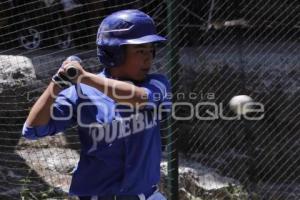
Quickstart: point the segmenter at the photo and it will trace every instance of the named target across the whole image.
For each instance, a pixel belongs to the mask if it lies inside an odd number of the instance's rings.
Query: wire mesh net
[[[171,182],[179,180],[179,199],[300,199],[299,120],[299,73],[300,47],[299,43],[300,13],[299,1],[294,0],[278,1],[231,1],[209,0],[176,1],[175,8],[176,17],[168,20],[168,6],[171,1],[119,0],[110,1],[96,0],[81,1],[77,0],[11,0],[0,2],[0,21],[0,135],[0,199],[72,199],[67,195],[73,169],[79,160],[80,146],[75,127],[67,129],[65,133],[32,141],[26,140],[20,136],[23,124],[32,105],[47,86],[52,76],[67,56],[80,53],[85,69],[91,72],[98,73],[102,68],[97,61],[95,39],[98,26],[104,17],[116,10],[134,8],[140,9],[152,16],[157,25],[158,33],[166,36],[178,52],[180,68],[175,71],[168,67],[172,61],[168,56],[169,47],[163,46],[158,47],[152,71],[167,74],[176,89],[172,95],[174,111],[170,125],[163,122],[162,135],[164,157],[161,167],[162,180],[161,189],[170,199],[174,198],[166,186]],[[241,94],[250,96],[260,106],[246,118],[238,116],[231,110],[228,104],[232,97]],[[167,169],[167,158],[174,160],[177,156],[167,148],[175,142],[169,141],[170,135],[175,135],[179,154],[179,169]],[[170,21],[176,21],[176,27],[170,27]],[[179,170],[178,178],[170,172]]]
[[[183,115],[189,116],[199,114],[188,121],[184,121],[180,134],[179,142],[181,149],[187,157],[215,170],[225,176],[235,179],[231,181],[224,181],[231,187],[219,198],[256,199],[299,199],[299,181],[297,173],[299,169],[299,160],[296,156],[299,152],[299,117],[298,113],[299,89],[299,52],[299,2],[293,1],[258,1],[252,2],[242,1],[199,1],[199,4],[192,4],[184,10],[189,17],[182,26],[186,25],[188,45],[185,51],[180,52],[182,64],[185,72],[183,76],[183,92],[193,104],[194,111],[189,107],[181,108]],[[249,95],[257,102],[261,103],[264,111],[263,113],[252,113],[255,118],[238,120],[228,118],[235,115],[229,108],[228,103],[232,97],[241,94]],[[223,180],[216,178],[207,183],[218,187],[218,183]],[[196,190],[196,196],[201,196],[203,190]],[[234,188],[238,188],[239,194],[234,193]],[[210,198],[208,193],[205,198]],[[181,101],[185,101],[183,95]]]

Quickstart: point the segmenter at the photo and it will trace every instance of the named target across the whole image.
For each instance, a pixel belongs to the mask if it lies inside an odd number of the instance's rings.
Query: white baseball
[[[253,102],[253,100],[250,96],[244,95],[239,95],[232,97],[232,98],[229,103],[231,109],[236,113],[240,115],[243,115],[247,113],[251,107],[251,102]]]

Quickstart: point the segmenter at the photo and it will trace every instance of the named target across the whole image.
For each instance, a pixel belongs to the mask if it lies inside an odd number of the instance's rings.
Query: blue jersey
[[[161,144],[159,123],[161,110],[165,111],[170,110],[170,86],[165,76],[157,74],[149,74],[145,80],[134,84],[140,87],[144,87],[148,94],[149,104],[139,110],[133,109],[127,105],[119,105],[112,99],[107,96],[102,92],[94,88],[84,84],[80,84],[68,88],[59,93],[52,110],[53,113],[51,119],[47,125],[35,127],[28,127],[25,122],[23,130],[23,136],[30,139],[37,139],[44,136],[53,135],[64,130],[74,124],[78,124],[78,132],[81,144],[80,160],[73,174],[70,190],[71,195],[85,196],[89,195],[136,195],[145,192],[160,181]],[[109,76],[108,72],[101,72],[99,76]]]

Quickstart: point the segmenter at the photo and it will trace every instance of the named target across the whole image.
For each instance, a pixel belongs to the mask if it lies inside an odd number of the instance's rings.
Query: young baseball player
[[[37,101],[32,108],[24,125],[23,136],[30,139],[36,139],[61,132],[73,124],[78,124],[78,132],[81,144],[80,160],[73,174],[70,190],[70,195],[77,195],[80,199],[107,200],[162,200],[166,199],[156,190],[160,179],[161,144],[159,123],[160,113],[170,110],[170,101],[169,97],[170,87],[169,83],[165,76],[158,74],[148,74],[155,54],[155,43],[166,41],[163,37],[156,34],[154,22],[149,16],[138,10],[123,10],[111,14],[103,20],[98,30],[97,39],[97,54],[100,61],[106,68],[99,74],[92,74],[84,70],[78,61],[65,61],[54,77],[48,87]],[[68,73],[69,68],[75,69],[79,76],[71,79]]]

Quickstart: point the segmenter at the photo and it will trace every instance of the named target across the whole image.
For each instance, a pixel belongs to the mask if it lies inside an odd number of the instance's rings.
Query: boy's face
[[[130,79],[140,81],[144,80],[151,67],[153,59],[153,56],[154,46],[151,42],[147,44],[135,45],[127,45],[126,47],[125,62],[122,66],[118,67],[121,73],[121,76],[123,76]]]

